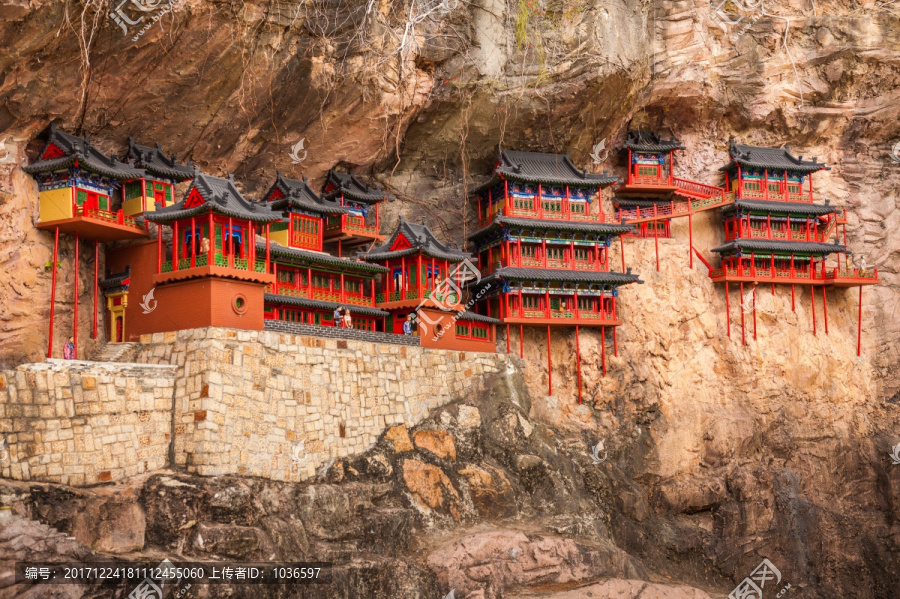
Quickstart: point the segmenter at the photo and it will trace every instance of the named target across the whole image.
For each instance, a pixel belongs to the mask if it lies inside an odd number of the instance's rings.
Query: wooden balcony
[[[332,217],[325,220],[324,239],[327,243],[340,241],[345,244],[367,243],[373,241],[383,240],[384,236],[379,235],[377,223],[366,224],[365,218],[351,215],[344,214],[339,217]]]
[[[175,264],[172,260],[160,262],[160,273],[153,276],[153,283],[161,283],[206,277],[216,277],[229,278],[266,283],[274,282],[274,275],[267,273],[265,261],[258,259],[253,265],[247,259],[215,253],[212,265],[208,263],[208,255],[200,254],[190,258],[181,258]]]
[[[298,287],[290,283],[282,282],[276,282],[266,286],[266,293],[285,296],[303,298],[352,305],[374,307],[374,298],[365,296],[357,293],[344,293],[343,296],[339,290],[328,289],[305,285]]]
[[[386,293],[382,292],[376,294],[376,303],[379,308],[388,309],[398,309],[417,306],[420,304],[427,307],[439,307],[451,309],[460,305],[461,299],[453,288],[422,290],[421,297],[416,286],[405,290],[396,290]]]
[[[768,240],[811,242],[828,243],[825,230],[820,231],[814,228],[808,231],[804,230],[793,230],[771,229],[766,230],[750,228],[751,229],[744,228],[740,235],[730,234],[726,234],[726,241],[733,241],[736,239],[761,239]]]
[[[581,326],[620,326],[623,322],[618,319],[614,311],[605,312],[601,311],[568,310],[516,309],[508,309],[501,321],[504,324],[530,324],[535,325],[539,324],[550,325],[573,326],[577,324]]]
[[[563,198],[542,198],[539,203],[536,195],[530,198],[513,197],[509,198],[507,207],[488,214],[479,219],[479,226],[485,226],[491,223],[499,213],[512,218],[524,218],[540,220],[556,220],[598,223],[606,223],[610,222],[599,207],[595,208],[596,202],[576,201]]]
[[[616,193],[621,194],[629,194],[636,193],[653,195],[654,194],[664,195],[674,192],[677,188],[672,178],[665,176],[654,176],[638,175],[631,172],[626,183],[620,186],[616,189]]]
[[[738,268],[729,266],[710,270],[709,275],[715,282],[748,282],[786,284],[827,285],[838,287],[849,287],[876,284],[880,283],[877,269],[869,270],[862,272],[858,269],[849,270],[836,268],[818,267],[806,270],[785,268],[757,267],[744,268],[741,264]]]
[[[751,189],[745,184],[740,190],[739,199],[765,200],[776,201],[796,202],[801,203],[812,203],[813,201],[808,192],[802,193],[792,193],[785,190],[781,190],[777,192],[761,190]]]
[[[58,228],[62,234],[77,235],[86,239],[95,239],[102,242],[121,240],[136,239],[148,236],[147,229],[137,223],[136,219],[125,215],[121,209],[115,212],[97,209],[85,209],[80,206],[76,206],[71,217],[54,220],[40,221],[36,228],[53,231]]]
[[[657,220],[665,220],[716,208],[733,203],[735,199],[734,194],[724,192],[704,199],[692,199],[676,201],[671,201],[667,204],[662,203],[649,207],[621,208],[616,211],[616,221],[620,223],[623,218],[628,225]]]

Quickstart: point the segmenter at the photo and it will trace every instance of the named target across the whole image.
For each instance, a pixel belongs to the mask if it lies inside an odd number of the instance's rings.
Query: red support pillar
[[[157,223],[157,257],[158,261],[157,270],[157,274],[161,274],[161,266],[163,254],[163,250],[162,225],[159,223]]]
[[[728,338],[731,338],[730,331],[730,309],[729,288],[729,284],[726,280],[725,285],[725,290],[726,312],[726,329]]]
[[[860,285],[859,292],[859,298],[858,321],[858,328],[857,351],[858,358],[861,354],[861,325],[862,303],[862,297],[863,287],[864,286]]]
[[[575,328],[576,352],[577,383],[578,387],[578,403],[581,404],[582,402],[582,395],[581,372],[580,354],[579,335],[579,327],[577,324]]]
[[[613,338],[614,352],[614,356],[618,357],[617,348],[617,327],[613,327]]]
[[[524,325],[520,323],[520,358],[524,359]],[[521,300],[520,302],[520,309],[521,307]]]
[[[602,376],[606,377],[606,367],[605,344],[605,327],[601,327],[601,348],[602,370]]]
[[[654,238],[656,257],[656,269],[658,273],[660,269],[659,266],[658,236],[658,230],[657,225],[658,221],[652,221],[654,229]],[[656,205],[654,205],[654,210],[656,209]]]
[[[57,226],[55,230],[53,260],[51,286],[50,312],[49,321],[48,352],[47,357],[52,359],[52,351],[53,333],[55,309],[55,302],[58,252],[59,248],[59,230]]]
[[[740,293],[741,299],[740,303],[741,313],[741,319],[742,341],[742,345],[746,346],[745,316],[745,297],[743,291],[743,282],[740,282]]]
[[[173,240],[172,263],[172,271],[174,272],[179,270],[178,240],[179,228],[179,224],[177,220],[173,223]]]
[[[756,291],[757,287],[755,284],[752,291],[753,293],[753,322],[754,336],[754,340],[757,340],[757,322],[756,299]]]
[[[506,325],[506,353],[510,355],[510,326],[508,322]]]
[[[825,331],[826,335],[828,335],[828,324],[827,301],[826,288],[823,284],[822,288],[824,317]]]
[[[795,285],[791,283],[791,290],[792,308],[792,312],[795,312]]]
[[[693,250],[692,233],[692,215],[689,211],[688,217],[689,227],[689,241],[690,247],[689,251],[690,261],[690,268],[693,269],[693,254],[694,254]]]
[[[624,235],[619,235],[620,241],[621,252],[622,272],[626,272],[625,258],[624,247]]]
[[[812,316],[813,334],[815,335],[817,334],[816,329],[816,325],[815,302],[815,292],[814,294],[815,289],[814,285],[810,286],[811,292],[811,300]]]
[[[77,360],[78,354],[78,340],[77,336],[78,330],[78,320],[79,268],[79,237],[77,233],[75,236],[74,257],[74,294],[73,317],[73,328],[74,356]]]
[[[547,343],[548,365],[548,395],[552,396],[552,369],[550,329],[550,325],[548,323],[547,328]]]
[[[269,271],[270,259],[270,224],[266,223],[266,252],[265,263],[266,261],[265,270],[268,274]],[[311,285],[311,276],[308,283]]]
[[[93,298],[93,327],[92,338],[96,340],[98,333],[98,306],[99,284],[99,241],[95,239],[94,248],[94,257],[95,267],[94,271]]]

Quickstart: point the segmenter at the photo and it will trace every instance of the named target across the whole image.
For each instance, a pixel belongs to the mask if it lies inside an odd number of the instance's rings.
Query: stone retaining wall
[[[368,331],[338,327],[330,327],[275,320],[266,320],[264,325],[266,331],[271,331],[306,336],[330,338],[345,339],[412,346],[420,346],[420,337],[412,335],[398,335],[389,333]]]
[[[361,453],[371,446],[386,428],[401,423],[414,427],[431,409],[484,388],[485,376],[505,370],[509,359],[503,354],[446,351],[357,341],[316,338],[266,331],[260,332],[210,328],[144,336],[137,360],[143,362],[178,364],[179,370],[175,396],[174,451],[177,466],[200,475],[243,474],[277,480],[304,480],[334,459]]]
[[[118,479],[164,467],[167,463],[171,437],[173,384],[176,367],[76,361],[51,360],[44,363],[27,364],[10,371],[0,372],[0,434],[3,444],[0,454],[0,473],[5,478],[55,482],[77,486]]]

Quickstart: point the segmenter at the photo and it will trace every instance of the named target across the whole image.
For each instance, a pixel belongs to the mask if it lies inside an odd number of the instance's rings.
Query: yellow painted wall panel
[[[39,197],[39,221],[43,223],[72,218],[72,190],[68,187],[40,192]]]

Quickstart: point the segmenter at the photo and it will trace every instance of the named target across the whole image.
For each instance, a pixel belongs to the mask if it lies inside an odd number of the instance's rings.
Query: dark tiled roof
[[[314,309],[333,310],[339,307],[348,308],[352,314],[360,314],[370,316],[381,317],[388,316],[388,312],[377,308],[344,303],[331,302],[290,296],[265,293],[264,298],[265,304],[282,304]]]
[[[483,315],[468,311],[464,311],[458,315],[458,320],[463,320],[496,324],[500,323],[499,319]]]
[[[452,262],[460,262],[470,257],[471,254],[452,249],[437,240],[425,224],[417,225],[408,222],[401,218],[399,225],[389,240],[381,246],[372,249],[363,259],[370,261],[379,261],[421,253],[425,256],[441,259],[446,259]],[[401,234],[409,241],[411,247],[406,249],[393,251],[390,249]]]
[[[323,186],[323,190],[322,194],[325,199],[332,200],[342,194],[346,197],[361,202],[378,202],[390,199],[389,196],[378,187],[372,187],[364,183],[351,173],[340,173],[331,168]],[[325,191],[330,187],[330,191]]]
[[[642,152],[669,152],[678,149],[686,149],[679,141],[673,138],[668,140],[662,140],[659,135],[653,132],[636,130],[632,130],[627,133],[626,139],[623,145],[626,148]]]
[[[763,200],[737,200],[732,204],[725,207],[723,211],[727,212],[737,210],[744,212],[751,211],[757,211],[771,213],[781,213],[811,215],[820,215],[834,213],[837,209],[832,206],[798,202],[794,202]]]
[[[324,199],[314,192],[305,178],[301,180],[290,179],[282,176],[278,171],[276,181],[263,197],[268,200],[276,189],[285,197],[269,202],[272,210],[283,210],[292,207],[320,214],[328,214],[332,215],[349,213],[348,209],[330,200]]]
[[[80,138],[56,129],[55,123],[51,123],[47,142],[39,155],[43,156],[52,143],[63,152],[65,156],[43,160],[38,160],[22,168],[26,173],[34,173],[51,172],[71,166],[77,161],[80,168],[115,179],[138,179],[144,176],[143,170],[129,166],[103,153],[90,143],[88,137]]]
[[[233,178],[222,178],[203,174],[197,169],[190,187],[182,200],[171,206],[145,214],[146,219],[153,222],[165,223],[180,219],[212,212],[230,217],[249,220],[258,223],[269,223],[281,220],[282,215],[271,210],[269,206],[263,203],[256,203],[246,200],[235,186]],[[195,189],[205,202],[190,208],[185,208],[184,205]]]
[[[108,293],[114,293],[121,290],[126,290],[129,283],[130,283],[131,271],[130,263],[124,272],[110,274],[105,278],[98,281],[98,287]]]
[[[511,226],[558,231],[609,234],[619,235],[632,232],[634,228],[630,225],[603,223],[594,223],[583,221],[567,221],[545,220],[497,216],[492,223],[469,236],[470,240],[478,238],[500,226]]]
[[[615,272],[607,272],[549,269],[517,267],[502,267],[481,279],[480,283],[488,282],[495,279],[514,280],[525,280],[580,283],[593,283],[602,284],[606,283],[617,284],[623,284],[641,281],[638,275]]]
[[[325,253],[286,247],[274,242],[270,242],[270,252],[273,260],[277,257],[287,259],[290,263],[301,265],[318,264],[343,270],[367,273],[373,275],[377,273],[388,272],[386,267],[361,261],[337,257]],[[265,251],[265,242],[257,242],[257,255]]]
[[[473,190],[477,193],[496,184],[502,178],[531,183],[544,183],[556,185],[603,187],[616,183],[618,179],[613,176],[588,173],[576,167],[567,154],[565,155],[545,153],[505,150],[501,148],[499,152],[499,160],[491,179]]]
[[[185,181],[193,177],[193,163],[189,162],[187,166],[177,162],[174,155],[170,157],[166,156],[159,143],[154,147],[136,144],[133,137],[130,137],[128,150],[123,158],[123,162],[127,162],[152,174],[181,181]]]
[[[743,167],[766,169],[788,170],[799,172],[814,172],[829,168],[824,163],[820,163],[815,160],[811,161],[805,161],[791,154],[789,147],[781,148],[769,148],[738,144],[731,139],[729,149],[731,160],[726,166],[720,168],[719,171],[732,170],[737,163]]]
[[[821,254],[827,254],[835,252],[844,252],[846,247],[838,244],[814,242],[786,241],[743,239],[739,239],[714,248],[710,251],[720,253],[729,253],[740,250],[745,254],[752,252],[775,252]]]

